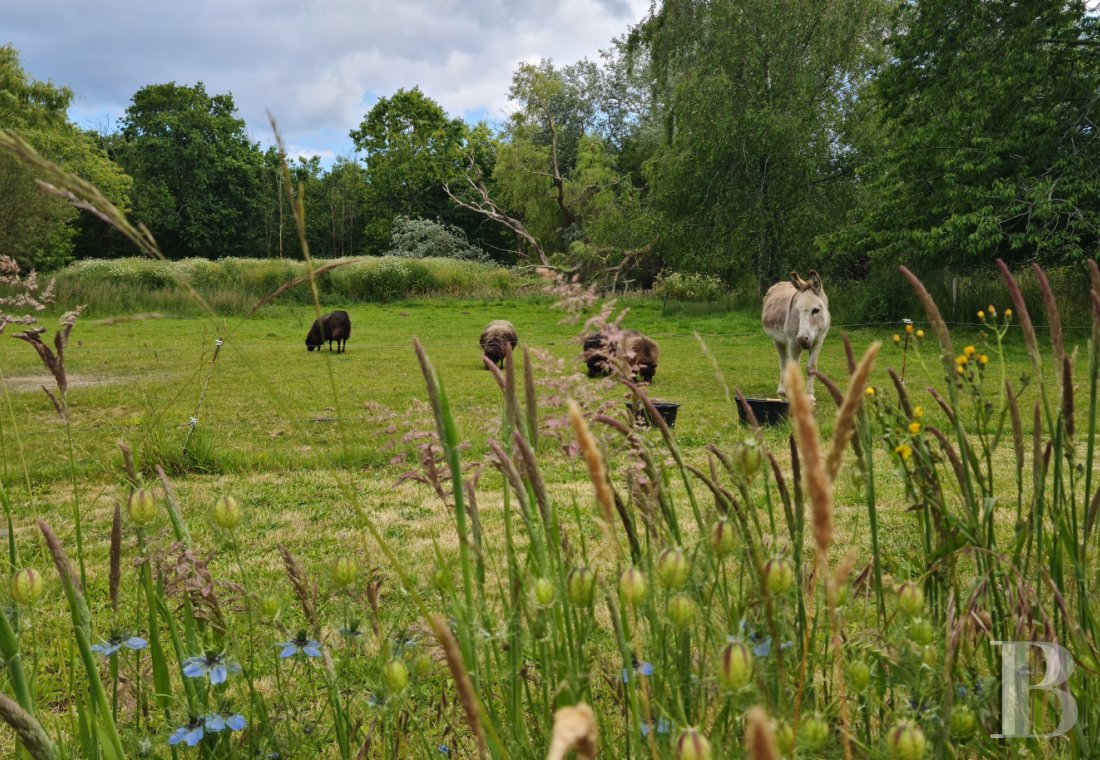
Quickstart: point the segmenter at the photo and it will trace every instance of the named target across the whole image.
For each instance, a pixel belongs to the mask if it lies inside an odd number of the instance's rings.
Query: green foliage
[[[729,288],[721,279],[712,275],[697,273],[662,272],[653,284],[653,292],[671,300],[693,302],[713,302],[721,300],[729,295]]]
[[[868,185],[854,229],[837,236],[834,246],[855,250],[886,270],[903,260],[927,268],[947,266],[964,271],[987,266],[998,256],[1015,263],[1036,259],[1053,265],[1093,256],[1100,239],[1100,146],[1095,125],[1100,117],[1100,62],[1094,53],[1099,42],[1097,20],[1082,0],[958,3],[945,0],[900,3],[894,32],[889,36],[889,56],[877,79],[874,93],[884,113],[885,145],[881,155],[864,169]]]
[[[824,3],[808,0],[735,2],[731,1],[665,0],[635,32],[634,44],[648,53],[664,106],[666,140],[645,168],[653,200],[666,229],[661,249],[665,261],[673,267],[709,271],[733,280],[744,268],[756,274],[761,287],[772,283],[795,266],[805,267],[816,237],[841,227],[851,202],[857,123],[853,120],[881,40],[878,21],[887,5],[881,0],[846,0]]]
[[[249,141],[244,122],[235,115],[236,109],[231,94],[208,95],[202,83],[191,86],[169,83],[143,87],[133,97],[123,119],[122,140],[117,147],[117,160],[134,179],[134,217],[149,228],[169,258],[200,256],[211,258],[233,255],[256,255],[262,252],[260,194],[262,156],[257,145]]]
[[[128,209],[131,180],[110,159],[94,138],[82,132],[68,120],[67,111],[73,96],[70,90],[30,78],[20,67],[17,51],[9,45],[0,47],[0,128],[16,131],[42,154],[68,170],[97,185],[105,195],[124,211]],[[63,201],[45,193],[36,185],[30,172],[12,157],[0,154],[0,185],[5,189],[0,195],[0,254],[13,257],[24,270],[56,268],[72,259],[74,251],[76,211]]]

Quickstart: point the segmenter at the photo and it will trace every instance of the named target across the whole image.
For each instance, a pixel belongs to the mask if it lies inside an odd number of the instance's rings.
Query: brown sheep
[[[305,340],[308,351],[319,350],[325,341],[328,341],[330,352],[332,349],[332,342],[337,341],[337,353],[342,353],[351,332],[351,324],[349,315],[345,311],[339,310],[325,315],[314,321]]]
[[[501,368],[506,356],[509,352],[514,350],[519,341],[517,334],[512,324],[505,320],[494,320],[487,325],[480,337],[480,346],[485,357]]]
[[[605,333],[594,333],[585,338],[583,343],[584,359],[588,367],[588,377],[596,377],[610,374],[613,370],[616,358],[621,355],[629,368],[632,379],[651,383],[655,375],[659,359],[659,348],[654,341],[636,330],[623,330],[619,334],[617,343],[612,343]]]

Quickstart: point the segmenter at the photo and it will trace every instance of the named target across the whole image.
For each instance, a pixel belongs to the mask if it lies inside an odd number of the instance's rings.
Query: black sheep
[[[338,353],[343,352],[347,341],[351,333],[351,321],[347,312],[340,310],[325,315],[315,321],[310,329],[305,342],[308,350],[320,349],[324,342],[328,341],[330,352],[332,349],[332,342],[336,340]]]
[[[487,358],[499,367],[503,367],[504,360],[508,352],[514,350],[518,342],[518,336],[512,324],[505,320],[493,320],[484,330],[480,337],[479,343],[483,353]]]

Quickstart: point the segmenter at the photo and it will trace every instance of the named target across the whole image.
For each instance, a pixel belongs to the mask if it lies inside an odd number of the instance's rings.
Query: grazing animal
[[[509,352],[514,350],[519,341],[517,334],[512,324],[505,320],[494,320],[487,325],[480,337],[480,346],[485,357],[501,368],[506,356]]]
[[[589,377],[605,376],[613,371],[616,358],[621,356],[629,368],[632,379],[651,382],[656,372],[659,359],[659,348],[654,341],[636,330],[626,330],[621,332],[617,343],[610,340],[607,334],[599,332],[587,336],[583,342],[584,360],[587,364]]]
[[[307,335],[306,346],[309,351],[320,350],[324,342],[328,341],[330,352],[334,340],[337,344],[337,353],[342,353],[351,334],[351,323],[349,315],[345,311],[339,310],[325,315],[315,320]]]
[[[802,350],[810,351],[807,366],[808,379],[807,386],[809,398],[814,399],[814,372],[817,366],[817,359],[831,323],[827,297],[823,289],[822,280],[816,271],[810,271],[810,281],[803,280],[796,272],[792,272],[790,281],[783,281],[772,286],[765,295],[762,312],[762,324],[764,331],[772,340],[779,355],[780,377],[777,393],[782,396],[787,396],[784,382],[784,372],[788,361],[798,362]]]

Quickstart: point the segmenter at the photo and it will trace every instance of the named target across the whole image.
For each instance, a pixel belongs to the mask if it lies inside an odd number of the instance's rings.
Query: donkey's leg
[[[788,358],[787,342],[776,340],[773,342],[779,356],[779,360],[780,378],[777,390],[777,395],[782,396],[786,396],[785,381],[785,370]]]
[[[815,344],[811,347],[808,359],[807,370],[808,379],[807,382],[807,392],[811,401],[815,401],[814,386],[814,373],[817,367],[817,359],[823,345],[824,339],[824,335],[822,335]]]

